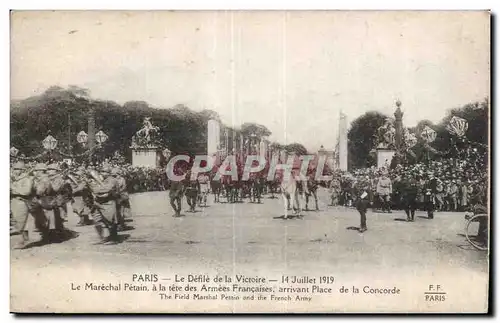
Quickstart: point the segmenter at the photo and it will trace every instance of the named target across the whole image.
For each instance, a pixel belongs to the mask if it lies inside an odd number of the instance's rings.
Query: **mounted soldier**
[[[309,210],[308,209],[309,198],[312,196],[314,198],[315,204],[315,211],[319,211],[317,192],[317,191],[319,187],[319,182],[314,179],[314,174],[309,174],[308,177],[306,185],[307,185],[307,190],[305,195],[306,199],[305,210]]]

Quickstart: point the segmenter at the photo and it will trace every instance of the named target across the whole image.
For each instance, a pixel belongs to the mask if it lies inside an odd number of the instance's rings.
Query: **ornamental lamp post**
[[[52,136],[50,134],[42,141],[42,145],[44,149],[48,152],[49,156],[49,163],[52,159],[52,152],[57,146],[58,141]]]
[[[83,147],[87,144],[88,140],[88,136],[84,131],[80,131],[77,136],[77,142],[83,146]]]
[[[54,150],[57,146],[58,141],[52,136],[50,134],[42,141],[42,145],[45,150],[50,151]]]
[[[108,138],[108,136],[101,130],[95,135],[95,139],[97,143],[99,148],[102,148],[102,146],[106,141]],[[103,157],[105,156],[100,156]],[[101,159],[102,161],[102,158]]]
[[[108,137],[101,129],[96,135],[96,140],[99,145],[102,146],[102,145],[108,138]]]

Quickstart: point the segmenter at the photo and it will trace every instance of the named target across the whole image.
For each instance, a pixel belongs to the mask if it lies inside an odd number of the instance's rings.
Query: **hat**
[[[36,171],[46,171],[47,169],[47,165],[43,163],[40,163],[36,164],[36,165],[34,169]]]
[[[100,172],[102,173],[109,174],[111,173],[111,168],[108,166],[103,166]]]
[[[47,167],[47,170],[54,170],[59,171],[60,169],[59,165],[55,163],[51,163],[53,164],[49,164]]]
[[[16,162],[13,166],[13,169],[16,170],[23,170],[25,167],[25,163],[21,161]]]

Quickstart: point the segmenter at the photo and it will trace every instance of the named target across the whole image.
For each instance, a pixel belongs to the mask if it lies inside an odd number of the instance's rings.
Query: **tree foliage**
[[[145,117],[150,117],[152,124],[159,127],[160,136],[167,147],[175,154],[185,154],[192,155],[205,153],[207,145],[207,124],[209,119],[221,120],[217,112],[207,109],[197,112],[190,109],[186,105],[179,104],[169,109],[158,109],[153,107],[145,101],[129,101],[121,105],[113,101],[92,99],[87,89],[74,86],[66,88],[54,86],[47,89],[44,93],[21,100],[11,102],[10,113],[10,128],[11,144],[20,150],[20,154],[24,154],[28,156],[36,155],[43,151],[41,142],[49,132],[58,140],[58,146],[66,152],[77,154],[85,151],[76,141],[76,134],[81,131],[88,132],[88,113],[92,108],[95,112],[96,131],[103,130],[109,137],[103,148],[105,155],[111,156],[116,152],[130,160],[131,156],[130,146],[133,135],[141,128]],[[254,123],[244,123],[240,129],[232,129],[222,124],[221,128],[228,129],[229,141],[232,147],[233,136],[241,134],[248,135],[253,132],[259,137],[272,134],[265,126]],[[68,148],[68,142],[71,142],[71,152]]]
[[[406,157],[412,162],[422,162],[436,157],[436,152],[443,153],[450,157],[458,157],[460,151],[465,149],[469,146],[473,146],[482,153],[486,153],[488,143],[489,129],[489,103],[487,98],[480,102],[469,103],[461,107],[450,109],[445,117],[437,124],[435,124],[429,120],[421,120],[416,126],[408,129],[417,136],[418,142],[412,149],[413,154]],[[376,131],[383,123],[386,116],[377,112],[368,112],[353,121],[348,134],[349,168],[365,167],[375,165],[376,161],[374,150],[376,148],[374,138]],[[466,120],[469,125],[464,138],[460,139],[450,133],[446,128],[453,116],[457,116]],[[427,126],[436,132],[436,140],[429,144],[435,151],[427,149],[425,143],[421,137],[421,132]]]
[[[285,146],[284,147],[285,150],[289,153],[295,153],[299,155],[304,155],[308,154],[306,147],[299,143],[292,143]]]
[[[375,137],[377,129],[383,125],[387,117],[388,116],[375,111],[371,111],[364,114],[353,121],[348,132],[348,158],[349,168],[354,168],[367,167],[373,165],[376,161],[375,156],[370,152],[377,147],[375,147]]]

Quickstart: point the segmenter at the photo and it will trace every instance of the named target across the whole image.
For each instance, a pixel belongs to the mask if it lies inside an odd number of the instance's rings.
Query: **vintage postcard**
[[[13,10],[11,14],[10,183],[10,310],[14,313],[482,313],[489,312],[490,202],[490,11],[31,11]]]

